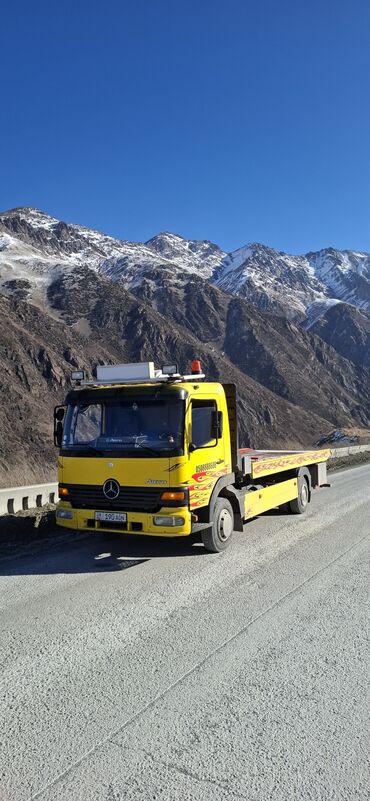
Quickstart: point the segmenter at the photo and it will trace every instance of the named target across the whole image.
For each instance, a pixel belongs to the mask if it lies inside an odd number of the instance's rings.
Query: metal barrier
[[[331,459],[339,458],[359,453],[366,452],[370,451],[370,444],[366,445],[361,445],[343,447],[333,448],[332,449]]]
[[[30,485],[3,489],[0,489],[0,515],[13,514],[19,511],[40,507],[48,503],[55,503],[58,499],[58,483],[54,483]]]

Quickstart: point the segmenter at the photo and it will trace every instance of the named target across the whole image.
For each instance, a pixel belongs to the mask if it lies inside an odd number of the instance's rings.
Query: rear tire
[[[208,529],[204,529],[201,534],[204,547],[207,551],[215,553],[223,551],[228,546],[234,530],[234,512],[231,503],[225,498],[220,497],[216,501],[213,512],[213,523]]]
[[[298,498],[290,502],[290,509],[292,513],[297,514],[302,514],[306,511],[309,501],[310,494],[309,491],[309,487],[307,479],[303,476],[298,476]]]

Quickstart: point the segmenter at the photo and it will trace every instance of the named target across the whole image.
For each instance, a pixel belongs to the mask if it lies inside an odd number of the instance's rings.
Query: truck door
[[[188,429],[188,439],[190,478],[189,488],[190,504],[191,509],[199,508],[208,504],[214,486],[219,477],[230,470],[225,464],[225,455],[222,414],[219,410],[215,399],[192,399],[190,413],[190,425]]]

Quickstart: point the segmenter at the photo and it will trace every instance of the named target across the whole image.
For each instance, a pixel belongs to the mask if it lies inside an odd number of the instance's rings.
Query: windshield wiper
[[[71,447],[70,445],[67,449],[72,451],[75,449],[81,451],[83,451],[88,450],[103,456],[105,455],[105,451],[102,450],[94,446],[87,444],[81,444],[79,445],[75,444]]]
[[[162,451],[160,450],[156,450],[145,444],[138,442],[137,442],[134,447],[135,448],[141,448],[146,450],[154,454],[155,456],[162,455]]]
[[[109,447],[108,442],[106,448],[102,449],[92,445],[86,444],[74,445],[67,448],[71,453],[78,451],[91,451],[101,456],[106,456],[107,452],[112,453],[119,452],[120,450],[124,453],[124,451],[133,453],[138,448],[146,450],[156,456],[161,456],[170,449],[162,449],[156,450],[143,443],[138,442],[128,447],[124,447],[121,449],[117,447]]]

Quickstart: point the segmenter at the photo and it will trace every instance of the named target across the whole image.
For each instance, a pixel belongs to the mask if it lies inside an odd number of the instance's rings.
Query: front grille
[[[96,526],[96,522],[94,521],[95,526],[98,530],[103,529],[123,531],[127,531],[127,523],[107,521],[99,521],[97,526]]]
[[[118,510],[144,512],[149,512],[153,513],[159,511],[164,504],[160,499],[164,488],[152,487],[121,487],[119,495],[116,499],[110,500],[106,498],[101,485],[70,485],[66,484],[69,490],[68,500],[71,502],[72,507],[81,509]]]

